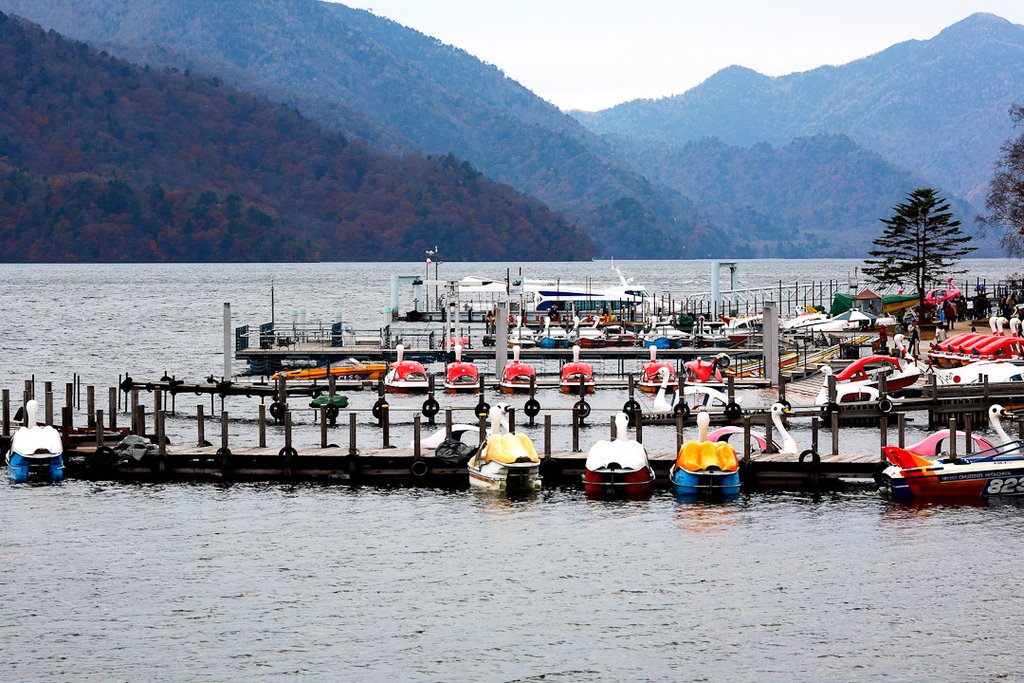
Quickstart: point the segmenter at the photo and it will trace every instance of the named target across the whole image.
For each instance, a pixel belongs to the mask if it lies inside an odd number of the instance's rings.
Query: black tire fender
[[[890,414],[894,408],[894,404],[892,400],[887,397],[882,397],[878,402],[878,410],[884,414]]]
[[[525,402],[523,410],[527,417],[534,418],[541,412],[541,403],[535,398],[532,397]]]
[[[681,416],[685,419],[689,418],[691,410],[688,404],[684,400],[680,399],[673,408],[673,414],[676,416]]]
[[[591,407],[589,403],[583,399],[579,399],[574,405],[574,410],[577,411],[581,419],[587,419],[591,413]]]
[[[375,419],[380,420],[382,416],[383,407],[388,405],[387,401],[381,396],[373,405],[371,409],[371,413]]]
[[[284,418],[286,410],[284,404],[275,400],[270,406],[269,411],[274,420],[279,422]]]
[[[280,449],[278,455],[281,457],[289,458],[294,458],[298,456],[297,450],[293,447],[285,446]]]
[[[423,478],[430,474],[430,467],[427,461],[423,458],[415,458],[410,465],[410,474],[415,478]]]
[[[422,414],[429,419],[433,419],[438,413],[440,409],[439,402],[432,396],[426,399],[423,403],[421,409]]]
[[[739,404],[734,401],[730,401],[725,408],[725,416],[730,420],[736,420],[742,417],[743,411]]]
[[[488,417],[491,406],[485,401],[481,400],[477,405],[474,410],[474,415],[479,419],[484,419]]]
[[[818,453],[811,449],[807,449],[799,454],[799,463],[805,470],[813,472],[818,470],[820,465],[820,457]]]

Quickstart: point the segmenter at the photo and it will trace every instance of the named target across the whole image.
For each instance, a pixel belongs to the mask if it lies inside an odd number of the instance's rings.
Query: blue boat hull
[[[8,459],[8,475],[13,483],[25,483],[31,481],[41,481],[55,483],[63,482],[64,468],[62,454],[45,458],[29,458],[17,453],[11,453]]]
[[[740,491],[740,478],[738,470],[729,472],[718,470],[692,472],[673,466],[670,475],[670,479],[674,492],[678,495],[707,498],[736,496]]]

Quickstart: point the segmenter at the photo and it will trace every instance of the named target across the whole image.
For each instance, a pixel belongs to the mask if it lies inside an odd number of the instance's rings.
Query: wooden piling
[[[884,461],[885,457],[881,450],[888,446],[888,416],[883,415],[880,420],[880,456]]]
[[[349,413],[349,455],[354,457],[358,454],[357,445],[357,428],[356,413]]]
[[[382,440],[382,447],[387,449],[390,445],[390,414],[389,405],[385,403],[381,408],[380,412],[381,414]]]
[[[774,434],[773,436],[774,424],[769,413],[764,416],[765,424],[765,436],[768,452],[777,452],[774,448],[773,444],[774,442]]]
[[[428,395],[429,399],[435,399],[435,383],[436,377],[431,373],[428,377]],[[427,416],[428,423],[431,425],[435,425],[435,416],[432,411],[431,414]]]
[[[261,403],[258,409],[258,444],[260,448],[266,448],[266,429],[267,425],[266,414],[267,410],[266,405]]]
[[[71,406],[62,406],[62,418],[61,431],[65,442],[67,442],[70,436],[71,424],[72,420],[71,415],[73,410]]]
[[[812,434],[811,449],[814,453],[819,453],[819,423],[820,421],[818,417],[813,417],[811,423]]]
[[[2,389],[2,424],[3,434],[5,437],[10,436],[11,432],[10,415],[10,390],[5,388],[6,389]]]
[[[486,429],[486,418],[482,416],[478,416],[478,429],[479,443],[484,444],[487,438]]]
[[[229,449],[228,415],[227,411],[221,411],[220,428],[221,443],[220,448],[225,450]]]
[[[205,423],[204,406],[201,404],[197,404],[196,408],[197,424],[197,446],[202,448],[205,444]]]
[[[117,428],[117,414],[119,403],[116,388],[110,387],[108,390],[108,402],[109,426],[112,431]]]
[[[97,410],[95,418],[96,432],[95,430],[96,440],[96,445],[97,449],[103,445],[104,441],[104,433],[103,410]]]
[[[421,458],[421,415],[418,413],[413,416],[413,458]]]
[[[636,410],[635,413],[635,440],[639,443],[643,444],[643,433],[642,414],[640,410]]]
[[[320,424],[320,444],[321,448],[326,448],[328,444],[328,435],[327,430],[328,422],[326,414],[327,405],[323,405],[318,408]]]
[[[445,433],[446,439],[452,439],[453,417],[453,410],[451,406],[445,407]]]
[[[572,452],[579,452],[579,410],[574,406],[572,410]]]
[[[552,452],[552,425],[551,416],[549,413],[544,415],[544,451],[545,457],[550,457]]]
[[[968,456],[973,453],[972,434],[972,415],[968,412],[964,417],[965,445],[966,455]]]
[[[292,446],[292,430],[291,411],[286,408],[285,413],[284,430],[285,448],[290,449]]]
[[[46,425],[52,425],[54,414],[53,410],[54,406],[54,397],[52,391],[46,391],[44,394],[44,420]]]
[[[898,442],[898,448],[905,448],[905,438],[906,418],[904,413],[899,413],[897,416]]]
[[[139,401],[138,389],[133,387],[130,392],[130,409],[131,409],[129,422],[132,432],[139,435],[144,435],[144,430],[139,430],[137,421]]]
[[[516,433],[516,416],[514,408],[510,407],[507,412],[508,416],[509,424],[509,431],[512,435]]]
[[[162,397],[162,392],[157,389],[154,393],[154,430],[156,433],[159,451],[160,456],[166,456],[166,441],[163,422]]]
[[[749,415],[745,415],[743,419],[743,465],[749,464],[751,457],[752,446],[751,429],[751,419]]]
[[[957,422],[955,418],[950,418],[948,422],[948,427],[950,436],[949,441],[949,454],[951,459],[955,461],[957,459],[957,455],[956,432]]]
[[[833,414],[830,422],[831,436],[831,455],[838,455],[839,447],[839,423],[838,414]]]
[[[95,399],[95,389],[94,385],[88,385],[86,389],[87,403],[87,424],[89,428],[95,428],[95,414],[96,410]]]
[[[684,419],[682,413],[680,413],[675,415],[675,424],[676,440],[675,451],[678,453],[682,446],[684,439]]]

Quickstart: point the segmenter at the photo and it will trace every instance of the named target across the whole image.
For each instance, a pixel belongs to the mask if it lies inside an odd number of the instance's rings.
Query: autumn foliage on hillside
[[[537,201],[482,176],[467,163],[449,155],[389,157],[309,121],[290,108],[188,73],[140,68],[0,12],[0,244],[0,261],[101,261],[418,260],[436,243],[447,260],[563,259],[591,257],[595,248],[588,237]]]

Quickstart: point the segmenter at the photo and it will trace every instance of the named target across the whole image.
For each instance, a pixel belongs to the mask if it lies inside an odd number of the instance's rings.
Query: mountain
[[[467,162],[451,155],[390,157],[362,142],[324,128],[285,105],[229,87],[218,78],[139,67],[0,12],[0,240],[0,259],[7,261],[91,261],[380,260],[418,260],[434,243],[443,247],[446,260],[470,259],[484,253],[500,259],[529,260],[588,258],[595,252],[591,239],[536,200],[485,178]]]
[[[747,147],[731,146],[711,137],[677,147],[631,139],[619,141],[651,178],[686,194],[693,202],[706,208],[712,223],[743,235],[742,245],[734,245],[730,253],[737,257],[768,256],[791,258],[863,254],[874,236],[880,232],[879,217],[892,215],[892,206],[912,190],[927,183],[921,178],[895,168],[878,154],[864,149],[842,135],[821,135],[803,138],[776,147],[763,143]],[[953,210],[962,219],[973,217],[972,207],[953,197]],[[998,254],[989,239],[980,255]]]
[[[713,136],[729,144],[747,146],[764,142],[781,146],[796,138],[826,134],[842,134],[893,163],[980,205],[1001,145],[1013,132],[1007,110],[1024,92],[1024,27],[989,14],[975,14],[945,29],[931,40],[903,42],[869,57],[841,66],[828,66],[780,77],[767,77],[737,65],[723,70],[684,94],[657,100],[636,100],[594,114],[576,112],[578,119],[597,133],[641,138],[677,145]]]
[[[432,154],[456,154],[487,176],[542,199],[597,238],[604,254],[620,256],[682,256],[693,232],[707,225],[699,210],[679,194],[658,187],[613,157],[598,138],[574,120],[500,72],[458,49],[370,13],[314,0],[97,0],[0,0],[0,7],[136,62],[175,67],[217,76],[231,84],[283,101],[330,127],[364,139],[386,151],[401,154],[414,150]],[[568,244],[562,252],[570,256],[574,248]]]

